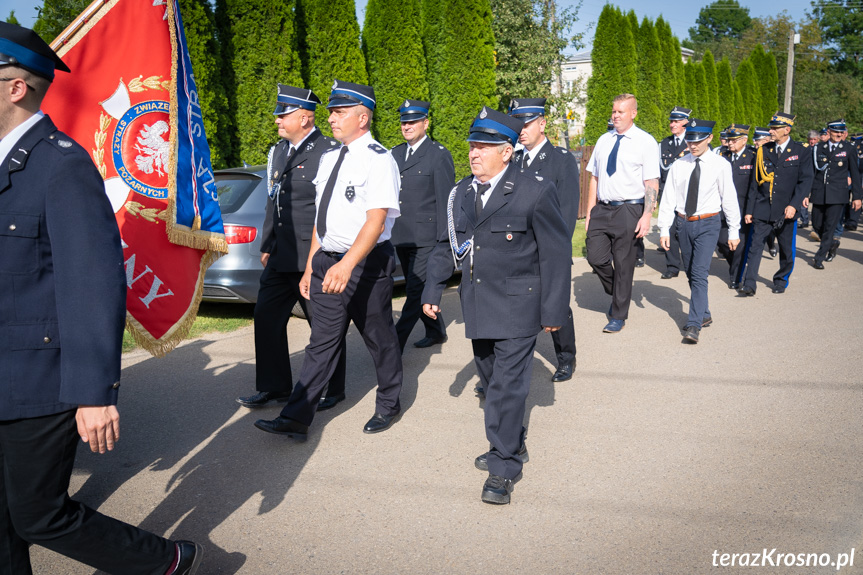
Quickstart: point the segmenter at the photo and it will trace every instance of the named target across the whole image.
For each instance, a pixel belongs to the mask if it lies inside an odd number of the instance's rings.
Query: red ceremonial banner
[[[96,0],[52,45],[71,70],[71,74],[58,74],[42,106],[58,127],[88,149],[105,182],[106,193],[112,204],[122,236],[127,284],[127,327],[139,343],[155,355],[165,355],[185,337],[195,318],[202,293],[204,272],[227,249],[216,204],[215,224],[201,231],[201,218],[196,208],[194,221],[185,226],[177,222],[177,170],[192,171],[208,183],[213,177],[205,144],[199,167],[187,137],[183,154],[178,154],[178,137],[188,136],[191,120],[177,127],[178,47],[184,52],[181,24],[176,20],[174,1],[130,0]],[[191,76],[179,78],[187,99]],[[203,195],[206,185],[194,189],[194,196]]]

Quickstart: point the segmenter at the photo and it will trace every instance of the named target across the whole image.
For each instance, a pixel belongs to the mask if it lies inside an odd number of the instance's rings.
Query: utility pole
[[[562,55],[558,53],[555,68],[555,77],[559,96],[563,96],[562,67]],[[546,7],[550,20],[550,29],[554,34],[556,19],[556,5],[554,0],[546,0]],[[564,119],[564,126],[560,132],[560,141],[565,148],[569,150],[568,126]]]
[[[794,45],[800,43],[800,35],[796,33],[792,27],[789,34],[788,58],[787,62],[784,107],[784,113],[791,113],[791,106],[793,82],[794,64]]]

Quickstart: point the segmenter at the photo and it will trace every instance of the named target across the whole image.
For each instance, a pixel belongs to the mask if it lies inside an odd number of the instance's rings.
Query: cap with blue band
[[[509,115],[521,119],[526,123],[530,122],[545,115],[546,98],[519,98],[511,100],[510,110]]]
[[[16,25],[0,21],[0,65],[13,65],[24,69],[53,81],[55,70],[70,72],[68,67],[47,44],[32,30]]]
[[[471,125],[467,142],[502,143],[509,143],[514,146],[518,139],[524,124],[520,119],[502,113],[484,106]]]
[[[414,100],[406,99],[402,105],[398,110],[400,114],[400,122],[411,122],[427,118],[429,113],[430,103],[425,101]]]
[[[287,114],[300,109],[315,111],[317,103],[321,103],[319,98],[310,90],[281,84],[278,84],[277,106],[273,114],[278,115]]]
[[[834,121],[827,124],[827,128],[829,131],[840,132],[847,132],[847,126],[844,119],[840,119]]]
[[[363,105],[371,110],[375,109],[376,102],[373,88],[369,86],[335,80],[332,89],[327,106],[327,108],[346,107],[359,105]]]
[[[710,121],[692,118],[687,125],[684,140],[688,142],[698,142],[710,137],[712,135],[712,131],[715,125],[715,121]]]

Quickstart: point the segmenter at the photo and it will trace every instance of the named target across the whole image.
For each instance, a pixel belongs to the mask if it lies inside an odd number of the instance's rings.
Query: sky
[[[688,2],[684,0],[618,0],[612,3],[626,11],[633,9],[640,19],[646,16],[653,19],[660,15],[669,22],[675,35],[681,40],[688,37],[688,29],[694,25],[701,8],[709,4],[709,1]],[[800,20],[811,7],[810,0],[784,0],[781,4],[774,1],[753,2],[749,0],[741,0],[740,5],[750,8],[750,16],[755,17],[774,16],[782,11],[778,8],[788,11],[793,20]],[[32,27],[35,22],[36,6],[41,6],[43,0],[0,0],[0,18],[5,20],[10,10],[15,10],[16,16],[24,26]],[[578,13],[577,31],[585,34],[586,44],[590,44],[593,34],[593,29],[603,7],[603,3],[588,0],[584,2]],[[355,0],[358,20],[362,24],[367,0]],[[559,0],[559,7],[575,6],[576,2],[569,0]]]

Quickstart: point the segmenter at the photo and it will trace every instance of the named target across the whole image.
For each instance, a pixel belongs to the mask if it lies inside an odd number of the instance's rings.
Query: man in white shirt
[[[645,236],[650,229],[652,212],[657,199],[660,170],[660,159],[656,139],[633,124],[637,114],[637,100],[632,94],[622,94],[614,98],[612,116],[615,130],[602,135],[597,142],[586,169],[592,174],[587,200],[586,237],[587,259],[597,274],[607,294],[612,295],[612,303],[608,313],[609,321],[603,330],[606,333],[618,333],[623,329],[630,305],[636,256],[636,240]]]
[[[731,250],[735,250],[739,242],[740,214],[730,163],[722,157],[708,152],[714,122],[692,118],[684,135],[690,152],[671,166],[659,212],[660,244],[667,249],[670,243],[670,229],[676,220],[683,265],[691,290],[689,316],[683,331],[683,343],[698,343],[701,328],[712,324],[707,295],[709,270],[713,252],[717,244],[721,228],[720,212],[724,213],[728,226],[728,245]]]
[[[254,425],[264,431],[305,440],[327,381],[333,376],[349,322],[353,320],[373,358],[378,380],[375,413],[362,430],[366,433],[377,433],[388,429],[400,412],[399,395],[402,383],[401,353],[392,316],[392,274],[395,268],[395,251],[389,239],[395,218],[399,215],[399,177],[396,163],[389,152],[372,138],[370,131],[375,100],[371,86],[335,81],[329,100],[330,122],[334,137],[344,145],[323,155],[315,180],[317,213],[309,259],[300,286],[301,295],[312,301],[314,311],[310,341],[306,349],[301,376],[280,416],[274,420],[258,420]]]

